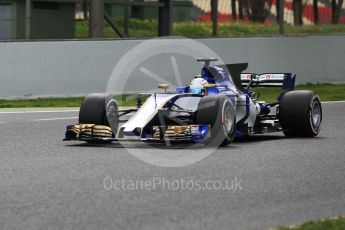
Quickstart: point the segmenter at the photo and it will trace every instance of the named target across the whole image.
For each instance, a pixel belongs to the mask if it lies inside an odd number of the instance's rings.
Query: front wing
[[[168,126],[167,127],[159,126],[155,127],[155,131],[153,135],[148,137],[128,137],[116,138],[111,129],[111,127],[91,124],[79,124],[67,126],[64,141],[80,141],[93,142],[126,141],[181,141],[198,142],[202,142],[208,140],[211,136],[211,126],[207,125],[202,125]]]

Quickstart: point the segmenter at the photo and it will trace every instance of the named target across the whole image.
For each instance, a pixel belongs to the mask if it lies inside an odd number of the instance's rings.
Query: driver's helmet
[[[192,81],[191,80],[190,87],[191,93],[197,94],[201,94],[204,90],[204,85],[208,84],[208,82],[199,75],[196,75]]]

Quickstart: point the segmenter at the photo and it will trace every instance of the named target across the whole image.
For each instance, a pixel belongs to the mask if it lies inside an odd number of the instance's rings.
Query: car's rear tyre
[[[302,90],[296,91],[291,91],[284,94],[281,98],[280,102],[279,115],[280,121],[284,134],[288,137],[314,137],[318,135],[320,131],[322,119],[322,109],[320,100],[319,96],[312,91]]]
[[[90,94],[84,99],[80,108],[79,117],[79,124],[91,124],[109,126],[112,128],[113,136],[116,135],[118,127],[118,116],[117,112],[118,108],[117,103],[111,95],[101,94]],[[105,141],[101,140],[94,140],[86,142],[90,143],[110,143],[113,141],[109,140]]]
[[[225,146],[229,144],[233,141],[235,133],[236,119],[236,114],[233,106],[227,96],[221,95],[213,95],[211,96],[205,96],[200,100],[196,114],[196,124],[205,125],[211,125],[211,137],[207,144],[214,147]]]

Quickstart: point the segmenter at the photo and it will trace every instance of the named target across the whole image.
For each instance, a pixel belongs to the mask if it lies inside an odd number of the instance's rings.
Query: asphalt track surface
[[[66,125],[76,122],[77,112],[45,113],[0,113],[0,171],[0,229],[7,229],[171,229],[268,229],[275,226],[296,224],[313,219],[345,215],[345,103],[323,104],[324,117],[322,130],[319,137],[312,139],[287,139],[280,134],[260,136],[236,142],[225,148],[221,148],[205,159],[189,166],[177,168],[162,168],[145,163],[129,154],[125,148],[116,144],[98,146],[62,141]],[[239,186],[234,189],[171,189],[160,187],[153,189],[109,189],[104,182],[106,177],[115,180],[151,181],[155,178],[163,178],[167,181],[182,180],[191,180],[198,181],[204,186],[207,181],[221,181],[237,180]],[[177,148],[168,148],[160,151],[169,151],[173,154],[185,150]],[[141,148],[140,143],[129,147],[133,150]],[[143,151],[151,151],[149,147]]]

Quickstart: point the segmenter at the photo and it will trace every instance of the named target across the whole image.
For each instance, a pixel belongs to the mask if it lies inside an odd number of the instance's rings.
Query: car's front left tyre
[[[228,97],[224,95],[214,95],[210,96],[205,96],[200,100],[196,114],[196,124],[203,125],[211,125],[211,137],[207,144],[213,147],[224,146],[228,145],[233,141],[235,133],[236,121],[236,115],[234,107]]]

